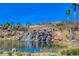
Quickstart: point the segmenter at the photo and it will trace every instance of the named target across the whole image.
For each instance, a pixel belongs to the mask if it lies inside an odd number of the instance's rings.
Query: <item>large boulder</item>
[[[16,56],[16,48],[13,48],[12,51],[12,55],[15,56]]]

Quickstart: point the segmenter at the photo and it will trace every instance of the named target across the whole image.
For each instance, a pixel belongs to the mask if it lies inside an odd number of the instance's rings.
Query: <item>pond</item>
[[[0,40],[0,49],[2,50],[11,51],[13,47],[14,49],[15,47],[18,52],[33,52],[31,53],[40,52],[44,52],[45,49],[43,48],[49,49],[49,47],[44,46],[43,47],[41,43],[37,44],[35,42],[29,41],[28,42],[26,41],[14,40]]]
[[[0,48],[4,50],[12,50],[12,48],[16,48],[17,49],[17,51],[20,51],[20,52],[40,52],[46,50],[42,48],[46,48],[49,49],[51,47],[51,42],[50,42],[50,39],[51,39],[50,35],[47,36],[47,34],[49,34],[49,33],[42,33],[42,35],[41,36],[39,36],[39,39],[37,38],[38,36],[35,31],[35,33],[29,33],[30,34],[26,33],[23,36],[20,40],[17,39],[17,40],[0,40]],[[35,34],[36,34],[36,35]],[[43,34],[44,34],[44,35]],[[47,37],[47,38],[46,38]],[[47,40],[46,40],[47,39]]]

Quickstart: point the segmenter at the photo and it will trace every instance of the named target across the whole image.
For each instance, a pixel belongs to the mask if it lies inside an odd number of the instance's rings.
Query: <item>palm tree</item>
[[[27,21],[26,26],[27,31],[30,27],[31,23],[29,22],[28,23]]]
[[[74,7],[74,25],[76,25],[76,7],[79,6],[79,4],[77,3],[72,3],[72,4]]]
[[[68,20],[70,23],[70,19],[71,11],[69,8],[67,11],[66,9],[66,13],[68,16]]]
[[[79,4],[77,3],[72,3],[72,4],[74,7],[74,25],[73,29],[74,31],[77,25],[76,22],[76,7],[79,6]]]
[[[17,24],[17,29],[20,30],[21,30],[22,26],[22,25],[19,21]]]
[[[11,26],[12,27],[13,27],[15,23],[14,22],[10,22]]]
[[[68,17],[68,25],[69,33],[70,31],[69,27],[70,29],[70,20],[71,10],[69,9],[65,11],[67,12],[66,13]]]
[[[14,23],[15,22],[9,22],[7,23],[9,28],[12,29],[13,29]]]
[[[5,25],[8,27],[11,25],[8,21]]]

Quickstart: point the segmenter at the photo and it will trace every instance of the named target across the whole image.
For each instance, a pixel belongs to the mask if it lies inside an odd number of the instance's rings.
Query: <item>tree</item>
[[[4,25],[8,27],[12,24],[9,22],[8,22]]]
[[[0,24],[0,26],[3,26],[3,24]]]
[[[76,6],[79,6],[79,4],[77,3],[72,3],[72,4],[74,7],[74,25],[76,25]]]
[[[68,16],[68,20],[70,23],[70,19],[71,11],[69,8],[67,11],[66,9],[66,13]]]
[[[14,24],[14,22],[10,22],[12,30],[13,29],[14,29],[15,22]]]
[[[28,23],[27,21],[26,26],[27,31],[30,27],[31,23],[29,22]]]
[[[17,29],[20,30],[21,30],[22,26],[22,25],[19,21],[17,24]]]
[[[3,24],[4,29],[8,29],[11,24],[9,23],[11,22],[7,22]]]
[[[68,16],[68,30],[70,33],[70,20],[71,10],[69,8],[67,11],[66,9],[66,13]]]

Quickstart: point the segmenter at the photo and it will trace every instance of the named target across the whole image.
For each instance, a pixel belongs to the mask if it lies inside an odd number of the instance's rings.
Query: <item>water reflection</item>
[[[15,48],[19,51],[26,52],[34,52],[38,51],[36,52],[41,51],[41,48],[45,48],[46,47],[50,48],[51,46],[51,42],[52,36],[49,31],[48,33],[45,29],[44,32],[38,31],[40,32],[34,31],[33,31],[29,33],[25,33],[22,39],[18,40],[0,40],[0,48],[4,50],[12,50],[10,49]]]

